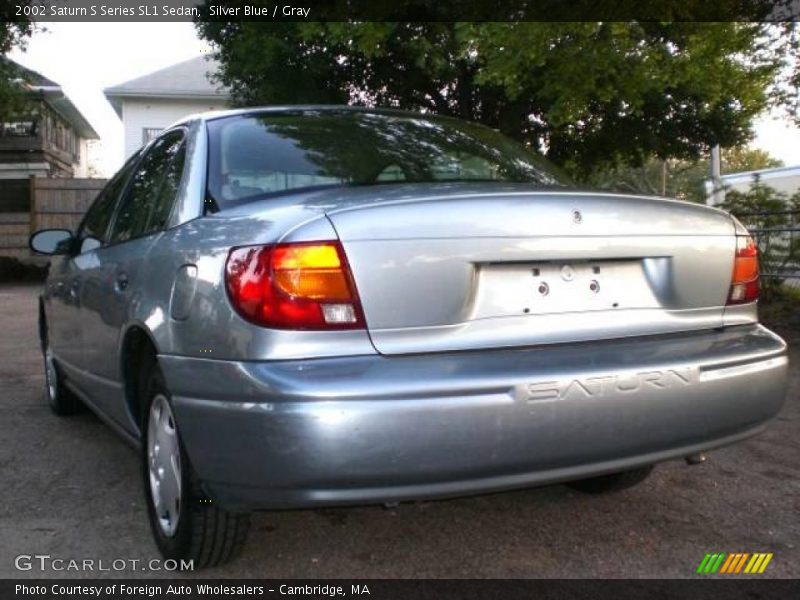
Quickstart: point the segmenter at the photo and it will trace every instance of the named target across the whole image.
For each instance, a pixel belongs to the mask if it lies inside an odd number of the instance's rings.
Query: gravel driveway
[[[255,516],[253,530],[242,557],[229,566],[202,572],[202,576],[287,578],[536,577],[691,577],[706,552],[771,552],[775,555],[763,577],[800,578],[800,342],[793,342],[793,374],[788,404],[764,434],[741,444],[711,453],[706,464],[689,467],[679,460],[660,466],[644,485],[616,495],[589,497],[559,486],[466,499],[400,505],[390,509],[376,507],[259,513]],[[2,426],[0,504],[0,577],[97,575],[93,573],[15,571],[14,557],[21,554],[46,554],[60,558],[135,559],[146,561],[157,556],[145,515],[136,454],[90,413],[61,420],[50,413],[44,397],[42,368],[36,333],[36,286],[0,286],[0,422]],[[160,576],[163,572],[121,571],[118,576]]]

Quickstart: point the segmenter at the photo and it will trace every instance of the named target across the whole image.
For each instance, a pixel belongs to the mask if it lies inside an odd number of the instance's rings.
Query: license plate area
[[[659,304],[650,284],[642,259],[624,259],[620,260],[580,261],[546,261],[526,263],[492,263],[481,265],[478,269],[477,284],[472,318],[545,314],[658,307]]]

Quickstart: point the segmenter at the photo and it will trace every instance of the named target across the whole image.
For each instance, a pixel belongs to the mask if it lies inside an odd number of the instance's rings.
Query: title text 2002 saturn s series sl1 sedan
[[[210,113],[181,120],[132,157],[95,200],[76,232],[49,230],[34,234],[31,247],[54,257],[39,308],[49,402],[60,415],[86,404],[141,450],[143,480],[152,530],[164,556],[195,560],[195,566],[218,564],[232,557],[245,539],[248,510],[389,502],[498,491],[563,481],[586,491],[616,490],[642,480],[656,462],[685,457],[754,435],[779,411],[785,396],[787,361],[785,343],[757,322],[758,268],[755,246],[740,223],[721,210],[665,199],[575,191],[541,159],[490,129],[460,121],[392,111],[328,107],[289,107]]]

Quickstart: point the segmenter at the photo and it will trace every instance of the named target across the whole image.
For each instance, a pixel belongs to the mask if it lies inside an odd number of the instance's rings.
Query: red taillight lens
[[[757,247],[751,236],[738,236],[731,284],[727,305],[748,303],[757,300],[759,296],[759,276]]]
[[[290,243],[267,246],[234,248],[230,251],[226,265],[226,286],[233,305],[244,318],[259,325],[283,329],[325,330],[330,329],[357,329],[366,327],[357,293],[343,249],[338,241],[324,242]]]

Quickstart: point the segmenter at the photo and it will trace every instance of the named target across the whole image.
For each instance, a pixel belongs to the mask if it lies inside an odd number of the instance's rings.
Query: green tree
[[[24,97],[20,92],[19,86],[15,83],[19,75],[15,65],[4,58],[13,47],[22,45],[27,37],[32,33],[32,24],[27,20],[12,20],[20,18],[14,16],[14,6],[10,4],[0,7],[0,119],[4,119],[17,112],[24,107]],[[19,2],[16,4],[27,4],[27,2]]]
[[[545,152],[550,158],[584,180],[594,168],[643,163],[650,157],[696,160],[714,143],[735,147],[749,140],[752,118],[774,102],[790,102],[785,91],[780,98],[771,91],[785,74],[785,55],[796,47],[795,24],[777,27],[760,23],[561,22],[471,23],[423,22],[340,22],[322,23],[220,22],[204,21],[197,24],[200,35],[214,44],[222,66],[219,80],[230,87],[239,105],[294,103],[346,103],[398,107],[447,114],[482,122]]]
[[[721,154],[721,168],[722,174],[734,173],[748,171],[759,170],[784,166],[784,162],[772,156],[767,152],[761,149],[744,146],[743,147],[727,148],[722,149]]]

